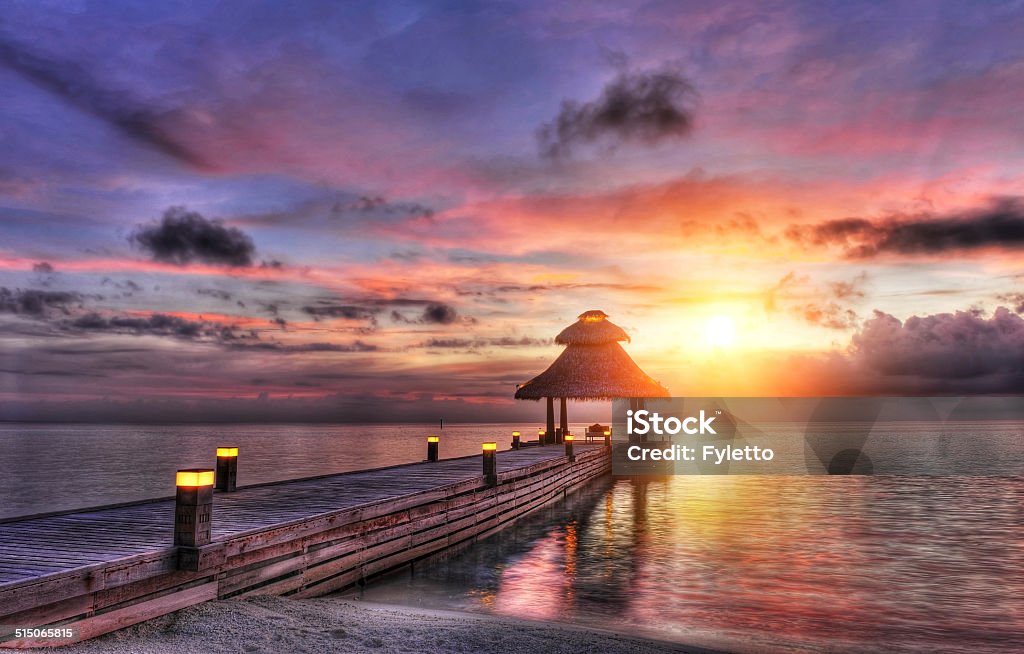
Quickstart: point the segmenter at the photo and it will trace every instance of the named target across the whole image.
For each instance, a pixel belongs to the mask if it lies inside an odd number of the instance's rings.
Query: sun
[[[729,316],[719,315],[711,318],[707,321],[706,328],[706,340],[709,347],[716,348],[722,348],[731,346],[734,342],[736,337],[736,329],[735,324]]]

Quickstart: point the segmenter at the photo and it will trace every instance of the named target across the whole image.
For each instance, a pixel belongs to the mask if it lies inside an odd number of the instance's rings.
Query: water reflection
[[[1009,478],[789,477],[713,477],[622,479],[578,495],[448,559],[431,562],[373,584],[363,591],[368,599],[492,612],[529,618],[571,621],[739,651],[938,652],[1019,652],[1024,639],[1024,528],[1022,519],[1023,481]]]

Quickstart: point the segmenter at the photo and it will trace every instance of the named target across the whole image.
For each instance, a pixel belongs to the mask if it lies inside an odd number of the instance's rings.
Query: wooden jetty
[[[0,647],[33,647],[58,645],[90,638],[209,600],[265,594],[310,597],[336,591],[420,559],[489,535],[526,514],[610,471],[610,449],[578,443],[573,458],[557,447],[534,447],[497,453],[497,484],[483,476],[480,455],[245,487],[233,493],[217,493],[214,498],[211,542],[192,553],[194,571],[180,569],[179,548],[173,546],[175,500],[167,499],[12,520],[0,523],[0,626]],[[75,639],[12,638],[14,627],[74,627]]]

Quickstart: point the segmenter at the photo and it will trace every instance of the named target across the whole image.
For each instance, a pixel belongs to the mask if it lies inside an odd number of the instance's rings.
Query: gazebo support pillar
[[[543,445],[544,444],[555,443],[555,431],[554,410],[553,397],[546,397],[546,404],[547,411],[546,420],[546,431]]]
[[[567,408],[567,399],[563,396],[560,400],[560,424],[563,443],[565,435],[569,433],[566,408]]]

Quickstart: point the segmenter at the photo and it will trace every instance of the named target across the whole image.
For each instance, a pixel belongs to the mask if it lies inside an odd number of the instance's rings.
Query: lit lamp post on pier
[[[176,472],[176,485],[174,543],[178,548],[178,568],[184,570],[198,570],[198,548],[211,542],[213,491],[215,473],[213,469],[183,469]]]
[[[237,484],[237,471],[238,447],[218,447],[216,450],[217,461],[216,470],[216,489],[220,491],[229,492],[235,492]]]
[[[497,442],[486,442],[482,444],[483,466],[483,474],[485,478],[485,483],[489,486],[497,486],[497,475],[496,458]]]

